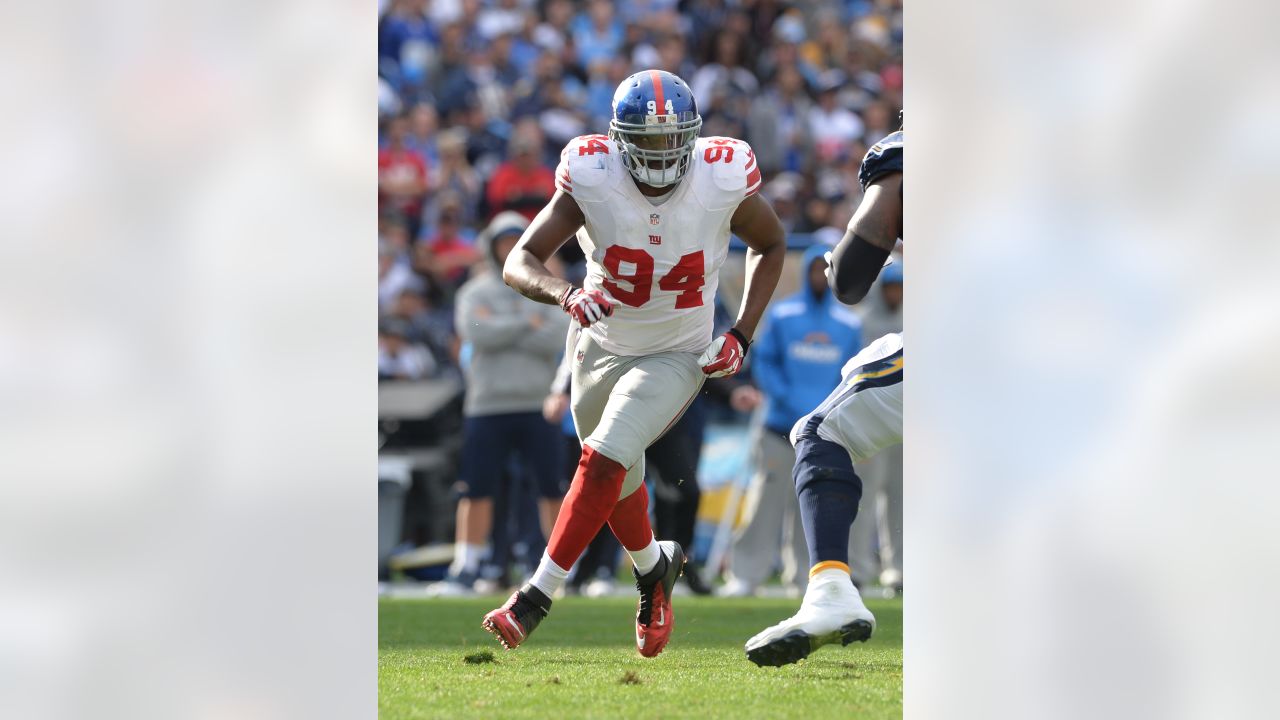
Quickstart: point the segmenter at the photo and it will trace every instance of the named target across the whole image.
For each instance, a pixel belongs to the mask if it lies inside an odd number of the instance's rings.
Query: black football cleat
[[[671,603],[671,593],[686,561],[686,557],[680,545],[672,541],[663,541],[658,543],[661,555],[659,563],[647,575],[641,576],[633,569],[636,579],[636,586],[640,593],[639,605],[636,620],[636,643],[639,653],[646,657],[653,657],[662,652],[669,640],[675,623],[675,616]]]

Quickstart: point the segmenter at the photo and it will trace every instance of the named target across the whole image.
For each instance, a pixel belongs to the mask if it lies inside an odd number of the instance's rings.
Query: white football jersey
[[[736,139],[716,137],[698,138],[688,172],[661,203],[655,206],[640,191],[622,161],[617,145],[605,135],[588,135],[572,139],[564,149],[556,173],[557,188],[575,198],[586,219],[576,237],[587,259],[586,289],[602,290],[617,302],[613,314],[591,325],[586,331],[602,348],[615,355],[634,356],[669,351],[702,352],[711,341],[718,271],[728,252],[731,217],[742,200],[760,190],[761,174],[748,143]]]

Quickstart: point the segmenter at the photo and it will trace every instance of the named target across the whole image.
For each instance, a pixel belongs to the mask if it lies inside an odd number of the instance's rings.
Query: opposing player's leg
[[[791,435],[797,454],[794,477],[810,558],[809,583],[800,609],[794,616],[757,634],[746,643],[747,657],[758,665],[776,666],[796,662],[827,643],[865,641],[874,630],[874,617],[864,605],[850,577],[848,563],[849,529],[857,514],[863,486],[852,464],[870,457],[884,447],[901,441],[901,419],[903,366],[901,336],[885,336],[854,358],[840,385],[815,411],[798,422]]]
[[[809,580],[799,612],[751,638],[746,645],[748,658],[758,665],[778,666],[801,660],[822,645],[837,642],[844,644],[868,639],[874,628],[874,617],[866,608],[852,582],[847,561],[848,533],[861,496],[861,483],[844,448],[833,442],[812,436],[803,436],[796,446],[797,458],[794,475],[810,557]]]

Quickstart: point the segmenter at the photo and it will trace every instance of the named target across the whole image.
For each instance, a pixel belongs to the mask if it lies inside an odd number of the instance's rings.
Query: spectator
[[[820,82],[817,107],[810,109],[809,120],[810,130],[815,140],[818,159],[826,164],[843,156],[851,142],[861,139],[864,132],[864,125],[855,113],[837,104],[837,95],[844,82],[843,73],[827,72]]]
[[[486,193],[490,213],[496,215],[504,211],[516,211],[531,220],[554,194],[554,171],[542,163],[542,140],[536,126],[525,125],[518,129],[511,143],[511,160],[499,166],[490,180]]]
[[[486,39],[493,40],[502,36],[520,32],[523,28],[525,20],[525,11],[521,8],[518,0],[497,0],[479,12],[476,27],[480,35]]]
[[[573,23],[573,42],[577,52],[576,61],[583,68],[589,67],[595,62],[601,60],[607,61],[621,52],[624,38],[624,26],[614,15],[613,3],[609,0],[589,0],[586,14],[578,16]]]
[[[410,329],[404,321],[397,319],[390,319],[382,322],[379,329],[379,343],[378,366],[380,380],[420,380],[431,376],[436,372],[438,364],[424,345],[409,341]]]
[[[783,582],[802,592],[806,584],[807,552],[791,473],[796,457],[788,436],[794,423],[824,400],[828,393],[839,384],[842,365],[861,348],[861,323],[856,314],[836,301],[826,283],[824,253],[829,247],[815,244],[805,253],[801,266],[801,291],[774,304],[767,311],[764,327],[753,347],[753,374],[765,399],[767,408],[759,441],[754,443],[756,472],[746,498],[746,522],[734,538],[729,567],[729,581],[720,594],[737,596],[753,594],[773,569],[781,540],[783,549]]]
[[[699,103],[700,112],[704,115],[713,114],[724,105],[728,97],[733,95],[752,96],[758,92],[758,80],[743,64],[746,56],[742,37],[728,30],[723,30],[715,36],[712,61],[700,68],[689,81],[690,90]]]
[[[796,226],[796,232],[813,233],[823,228],[831,225],[832,207],[831,202],[820,194],[808,198],[805,203],[801,217]]]
[[[692,62],[687,58],[686,43],[683,37],[675,33],[668,33],[656,45],[659,57],[658,68],[675,74],[683,78],[692,77],[696,70]]]
[[[480,255],[476,248],[462,236],[461,211],[460,203],[456,197],[449,194],[442,194],[440,215],[434,233],[427,239],[419,241],[415,249],[414,269],[432,280],[435,285],[450,294],[460,288],[467,278],[470,268],[479,261]]]
[[[468,31],[463,23],[456,23],[445,28],[442,34],[437,63],[431,75],[431,94],[435,101],[438,112],[445,117],[462,108],[474,96],[476,85],[471,76],[470,54],[466,46]]]
[[[813,104],[807,93],[805,81],[796,65],[785,65],[778,68],[774,82],[766,89],[765,96],[752,104],[748,124],[748,141],[755,152],[762,171],[769,175],[778,172],[807,172],[811,163],[813,137],[809,120]]]
[[[471,592],[488,547],[493,518],[493,493],[513,455],[518,455],[526,470],[535,477],[540,493],[539,507],[544,535],[549,534],[567,483],[559,471],[557,430],[542,417],[541,408],[565,345],[567,322],[558,307],[529,300],[507,286],[501,278],[501,266],[528,223],[519,213],[501,212],[482,233],[478,243],[489,264],[488,271],[468,281],[457,296],[456,325],[461,340],[471,346],[471,357],[465,369],[466,387],[462,457],[458,480],[463,494],[458,505],[455,556],[446,581],[432,590],[438,594],[459,594]]]
[[[411,236],[409,232],[408,225],[402,217],[395,213],[387,213],[380,216],[378,229],[380,248],[384,244],[395,260],[406,264],[411,254]]]
[[[390,10],[381,20],[379,30],[379,50],[380,60],[389,65],[391,70],[406,85],[421,85],[434,56],[435,48],[439,41],[439,31],[425,13],[426,0],[394,0]]]
[[[455,128],[440,133],[437,143],[440,162],[432,174],[431,181],[432,197],[424,211],[423,224],[429,228],[437,227],[442,206],[450,197],[455,199],[459,222],[466,227],[472,227],[476,223],[483,182],[467,160],[465,131]]]
[[[572,139],[587,132],[586,114],[581,110],[583,103],[581,98],[576,94],[570,94],[566,83],[559,83],[552,86],[547,97],[548,104],[539,115],[539,125],[545,137],[549,139],[552,148],[561,148]],[[546,155],[545,145],[539,142],[538,146],[545,149],[540,153],[544,166],[556,158],[556,154]]]
[[[803,177],[795,173],[780,173],[765,185],[763,191],[765,196],[774,207],[776,213],[785,230],[789,233],[793,232],[800,221],[800,213],[798,203],[803,181]]]
[[[390,308],[399,294],[406,289],[412,286],[417,280],[413,270],[404,262],[400,260],[396,251],[387,241],[379,241],[379,257],[378,274],[379,285],[378,296],[380,313]]]
[[[805,40],[806,35],[803,22],[797,14],[789,14],[780,18],[773,28],[773,41],[768,50],[763,53],[758,63],[758,75],[764,80],[771,83],[776,82],[778,70],[785,67],[793,67],[800,73],[806,86],[814,86],[819,78],[817,69],[802,56],[800,49]]]
[[[457,345],[454,333],[452,313],[432,306],[425,294],[416,288],[410,287],[401,291],[392,305],[387,318],[404,322],[405,338],[408,342],[426,347],[439,364],[457,367]]]
[[[499,132],[500,124],[490,120],[477,98],[472,97],[463,104],[460,112],[467,131],[467,160],[482,178],[489,177],[502,161],[507,149],[505,132]]]
[[[568,61],[573,58],[560,55],[570,49],[568,41],[572,34],[571,24],[573,23],[575,10],[573,0],[549,0],[544,7],[544,19],[533,31],[534,42],[542,49],[551,53],[562,61]]]
[[[421,156],[426,162],[428,167],[434,167],[439,163],[439,154],[437,142],[437,133],[439,125],[439,116],[433,104],[423,102],[414,106],[409,113],[408,120],[408,130],[405,140],[406,147]]]
[[[863,144],[869,147],[897,129],[896,119],[893,118],[885,104],[881,102],[873,102],[863,109],[862,117],[865,127],[863,138]]]
[[[614,91],[618,86],[632,71],[632,64],[625,58],[619,57],[607,62],[600,62],[592,67],[586,93],[585,106],[591,114],[587,122],[591,127],[600,128],[607,127],[612,117],[612,99]]]
[[[420,213],[427,186],[427,169],[425,161],[420,154],[410,149],[406,144],[408,123],[404,117],[394,117],[386,125],[386,147],[380,150],[378,159],[379,175],[379,199],[380,211],[391,211],[399,214],[406,219],[415,222]]]

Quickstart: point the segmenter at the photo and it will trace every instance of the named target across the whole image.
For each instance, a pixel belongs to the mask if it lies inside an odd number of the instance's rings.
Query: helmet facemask
[[[700,116],[693,112],[683,112],[677,115],[631,115],[620,120],[616,118],[610,121],[609,137],[619,144],[626,167],[638,182],[655,187],[666,187],[677,183],[688,171],[697,137],[702,123]]]

